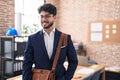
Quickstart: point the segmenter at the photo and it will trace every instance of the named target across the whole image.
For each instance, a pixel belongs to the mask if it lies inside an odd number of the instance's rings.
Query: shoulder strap
[[[59,41],[56,52],[55,57],[53,62],[52,69],[54,71],[56,67],[60,53],[62,44],[65,46],[67,46],[67,34],[62,33],[60,37]]]

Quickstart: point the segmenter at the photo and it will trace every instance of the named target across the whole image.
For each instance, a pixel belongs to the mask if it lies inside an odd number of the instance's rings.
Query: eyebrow
[[[48,15],[53,15],[51,14],[45,14]],[[42,15],[40,16],[44,16],[46,15]]]

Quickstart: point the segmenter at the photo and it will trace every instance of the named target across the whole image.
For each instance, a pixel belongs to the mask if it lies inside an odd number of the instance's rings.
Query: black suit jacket
[[[59,40],[61,33],[61,32],[56,29],[55,30],[54,43],[53,48],[54,46],[53,51],[53,53],[51,59],[49,59],[45,45],[44,39],[44,35],[43,30],[40,31],[28,37],[28,40],[24,56],[23,69],[23,80],[31,80],[32,76],[32,65],[35,64],[35,68],[40,69],[51,69],[52,67],[53,62],[56,51],[56,50]],[[61,51],[60,54],[56,68],[55,74],[56,76],[56,80],[71,80],[73,76],[76,69],[78,63],[76,54],[71,38],[69,34],[68,36],[68,42],[67,46],[63,47],[61,47]],[[69,65],[68,64],[68,68],[67,71],[63,65],[65,60],[66,60],[66,56],[67,57]]]

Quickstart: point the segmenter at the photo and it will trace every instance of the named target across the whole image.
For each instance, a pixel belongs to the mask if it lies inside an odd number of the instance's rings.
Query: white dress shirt
[[[55,31],[55,27],[50,33],[50,35],[46,34],[48,33],[43,30],[44,36],[45,45],[46,47],[49,58],[50,59],[52,55],[53,51],[54,38]]]

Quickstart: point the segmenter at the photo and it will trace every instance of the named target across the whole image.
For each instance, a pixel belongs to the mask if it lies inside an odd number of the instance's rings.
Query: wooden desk
[[[71,80],[82,80],[87,77],[94,73],[94,72],[98,70],[102,70],[102,80],[105,80],[105,70],[103,65],[92,65],[90,66],[78,66],[75,73],[74,78]],[[82,69],[85,69],[83,68],[89,69],[93,69],[95,70],[91,73],[87,74],[79,74],[78,71]],[[12,78],[6,79],[9,80],[22,80],[22,75],[17,76]]]
[[[102,65],[92,65],[90,66],[78,66],[76,70],[75,74],[72,80],[82,80],[87,77],[91,75],[91,74],[95,74],[93,73],[99,70],[103,71],[102,72],[102,80],[105,80],[105,67]],[[88,73],[83,74],[82,72],[82,74],[77,71],[79,71],[83,69],[92,69],[94,71],[92,72],[91,72],[87,74]]]
[[[8,80],[22,80],[22,75],[20,75],[10,78],[6,79]]]
[[[105,67],[106,73],[106,80],[120,80],[120,66],[108,66],[110,67]]]
[[[109,72],[120,73],[120,66],[109,66],[111,67],[106,67],[105,70]]]

